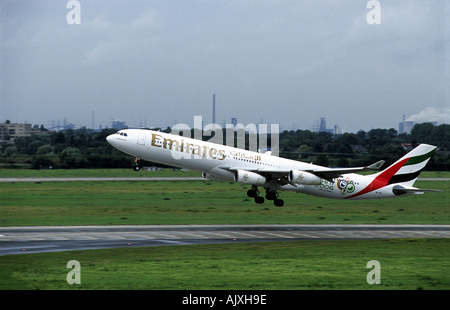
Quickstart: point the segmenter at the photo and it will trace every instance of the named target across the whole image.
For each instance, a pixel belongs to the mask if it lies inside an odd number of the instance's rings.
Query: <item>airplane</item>
[[[368,175],[360,175],[355,172],[379,170],[385,161],[381,160],[369,166],[348,168],[330,168],[271,155],[270,152],[260,153],[215,143],[148,129],[122,129],[106,138],[109,144],[121,151],[136,158],[133,170],[139,171],[140,167],[139,163],[141,159],[170,166],[198,171],[202,172],[203,178],[211,180],[228,180],[250,185],[247,195],[252,198],[258,204],[264,203],[265,199],[272,200],[275,206],[280,207],[284,206],[284,201],[280,199],[278,191],[291,191],[321,197],[337,199],[375,199],[422,194],[426,192],[439,192],[438,190],[414,188],[414,183],[436,149],[433,145],[421,144],[409,152],[384,170]],[[265,189],[264,198],[257,187]]]

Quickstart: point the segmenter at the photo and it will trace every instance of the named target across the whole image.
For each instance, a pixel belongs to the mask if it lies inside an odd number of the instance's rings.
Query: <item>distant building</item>
[[[30,124],[25,124],[11,123],[7,122],[5,123],[0,123],[0,144],[7,143],[13,143],[15,138],[22,137],[31,136],[32,134],[43,133],[38,127],[34,127]]]
[[[112,124],[112,128],[119,130],[126,128],[127,128],[127,126],[125,122],[117,121],[113,121]]]
[[[401,134],[405,133],[408,134],[410,133],[415,124],[415,122],[413,121],[406,121],[405,119],[405,115],[403,115],[403,121],[399,123],[399,128],[398,133]]]
[[[335,125],[334,128],[334,134],[339,135],[343,134],[342,133],[342,131],[339,125]]]
[[[401,122],[399,122],[399,128],[398,133],[400,134],[404,133],[409,134],[411,133],[411,131],[416,124],[426,123],[430,123],[434,126],[436,126],[439,124],[435,121],[424,121],[418,122],[412,121],[408,121],[405,119],[405,115],[403,115],[403,121]]]
[[[326,119],[326,118],[324,117],[320,118],[320,121],[316,121],[316,122],[313,126],[313,132],[328,132],[333,134],[337,134],[341,131],[338,125],[335,126],[334,129],[327,129],[326,126]]]
[[[399,134],[405,133],[408,134],[410,133],[415,124],[415,122],[411,121],[404,121],[399,123]]]

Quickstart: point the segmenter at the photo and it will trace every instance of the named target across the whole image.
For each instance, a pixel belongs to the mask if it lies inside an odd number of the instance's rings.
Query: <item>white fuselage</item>
[[[220,180],[235,180],[235,172],[225,169],[223,167],[238,167],[243,170],[259,169],[264,170],[282,171],[299,170],[303,171],[321,167],[320,166],[236,148],[228,146],[161,132],[157,131],[140,129],[125,129],[107,137],[108,142],[116,148],[125,153],[140,159],[176,167],[194,170],[202,172],[205,178]],[[268,182],[263,186],[273,190],[292,191],[329,198],[340,199],[349,198],[370,185],[376,175],[363,176],[355,173],[350,173],[331,180],[321,179],[320,184],[312,185],[292,184],[281,185],[276,182]],[[392,185],[380,188],[374,191],[370,191],[351,199],[393,198]]]

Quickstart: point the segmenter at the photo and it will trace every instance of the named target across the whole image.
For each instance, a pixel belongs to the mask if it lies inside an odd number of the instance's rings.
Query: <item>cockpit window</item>
[[[115,134],[119,134],[119,135],[127,137],[127,133],[122,132],[118,132]]]

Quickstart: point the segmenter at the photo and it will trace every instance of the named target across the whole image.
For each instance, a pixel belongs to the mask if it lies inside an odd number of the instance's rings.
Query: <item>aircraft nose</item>
[[[114,135],[112,134],[108,136],[107,135],[106,139],[108,143],[112,145],[113,143],[112,144],[113,138]]]

